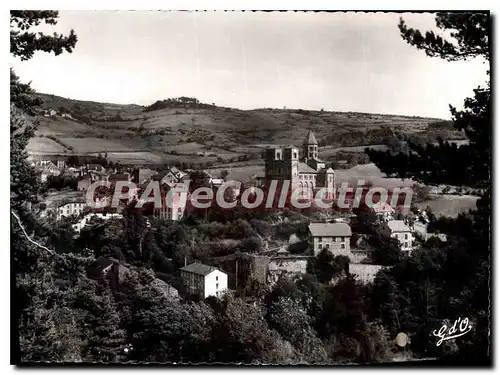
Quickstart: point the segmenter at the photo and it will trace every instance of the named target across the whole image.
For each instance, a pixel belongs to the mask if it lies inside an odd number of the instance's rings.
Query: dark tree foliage
[[[436,145],[419,146],[409,141],[410,153],[394,155],[367,149],[368,156],[389,176],[414,179],[425,184],[446,184],[471,186],[482,189],[483,193],[477,204],[477,209],[453,219],[434,220],[429,227],[448,235],[447,243],[426,242],[422,250],[417,251],[413,256],[398,263],[388,271],[381,272],[376,279],[372,298],[375,313],[393,333],[401,329],[413,336],[411,347],[416,352],[443,357],[452,356],[455,361],[486,363],[490,360],[490,301],[491,187],[491,106],[490,85],[488,81],[486,87],[474,89],[474,97],[466,99],[462,112],[451,107],[453,123],[457,130],[462,130],[469,140],[469,144],[460,147],[441,141]],[[477,57],[484,59],[487,64],[490,56],[489,45],[490,17],[487,13],[438,13],[436,19],[437,26],[444,31],[450,31],[451,39],[447,40],[430,31],[423,35],[420,31],[407,27],[403,20],[399,25],[402,37],[410,44],[425,51],[427,55],[453,61]],[[444,320],[453,320],[459,317],[468,317],[474,326],[473,333],[455,342],[454,350],[436,350],[432,329],[439,329]]]
[[[437,13],[436,18],[436,24],[439,29],[451,32],[451,36],[454,40],[450,41],[437,34],[432,31],[427,31],[424,36],[420,31],[407,26],[403,19],[400,20],[399,28],[402,36],[408,43],[420,49],[425,51],[428,56],[441,58],[450,61],[455,61],[462,60],[467,58],[480,56],[489,61],[489,37],[491,20],[488,13]]]
[[[329,250],[325,248],[314,258],[310,259],[308,266],[308,272],[316,276],[319,282],[327,284],[331,282],[333,278],[340,276],[348,273],[348,266],[349,260],[347,257],[340,255],[335,257]]]
[[[409,142],[411,153],[394,155],[389,152],[381,152],[371,149],[365,151],[371,158],[387,175],[403,178],[410,178],[428,184],[441,183],[488,188],[491,183],[491,108],[490,87],[489,82],[485,88],[476,88],[473,98],[467,98],[464,102],[464,111],[459,111],[450,106],[455,128],[464,131],[470,143],[461,147],[442,141],[437,146],[428,144],[424,146]],[[444,31],[450,31],[453,41],[449,41],[431,31],[422,36],[421,31],[409,28],[402,19],[399,26],[403,38],[410,44],[425,51],[429,56],[436,56],[451,61],[477,57],[482,58],[489,63],[489,42],[490,20],[489,15],[485,13],[438,13],[436,19],[437,26]]]
[[[376,232],[369,238],[368,243],[372,250],[372,259],[375,265],[376,264],[387,266],[392,266],[398,263],[402,258],[402,254],[399,241],[397,239],[386,236],[381,235]]]
[[[33,57],[34,53],[38,51],[49,52],[53,52],[56,56],[61,54],[64,50],[71,53],[77,42],[77,37],[72,29],[67,37],[61,34],[46,35],[40,32],[30,32],[30,28],[37,26],[43,23],[50,25],[57,25],[58,11],[30,11],[12,10],[10,14],[10,38],[11,54],[16,57],[20,57],[23,60],[28,60]]]
[[[23,84],[11,69],[10,74],[10,97],[11,101],[10,154],[11,167],[10,196],[11,210],[15,211],[25,229],[30,233],[36,228],[36,223],[28,208],[30,203],[36,203],[40,187],[40,180],[34,169],[27,161],[26,146],[36,127],[36,123],[29,121],[26,115],[34,115],[37,111],[37,106],[42,103],[35,95],[29,84]],[[37,298],[36,293],[29,298],[30,293],[22,287],[23,283],[27,284],[34,283],[37,275],[31,273],[48,254],[31,244],[26,238],[15,217],[11,216],[11,257],[13,309],[12,320],[13,326],[18,326],[29,310],[36,315],[44,311],[42,307],[34,305],[33,298]],[[13,56],[19,57],[23,60],[29,60],[36,51],[54,52],[58,55],[64,49],[71,51],[76,42],[76,37],[73,32],[67,39],[61,35],[45,35],[41,33],[36,34],[29,31],[30,27],[37,26],[43,21],[53,25],[57,22],[57,12],[51,11],[11,11],[10,29],[11,52]],[[33,349],[33,345],[38,345],[30,341],[26,341],[27,335],[32,337],[33,333],[30,328],[25,331],[13,332],[12,362],[18,363],[22,354],[26,360],[28,351]],[[69,316],[64,311],[60,310],[56,320],[60,317]]]

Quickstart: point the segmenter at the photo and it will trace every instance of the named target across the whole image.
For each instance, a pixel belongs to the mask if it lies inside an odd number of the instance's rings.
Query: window
[[[296,159],[297,159],[297,154],[295,151],[293,154],[293,158]]]
[[[346,246],[343,242],[341,245],[341,249],[345,249],[346,247]]]
[[[216,289],[219,289],[219,283],[216,283]]]
[[[318,242],[321,243],[322,243],[323,238],[322,237],[318,237]]]
[[[281,154],[279,151],[276,155],[277,160],[278,159],[281,159]]]
[[[408,240],[408,235],[409,234],[405,233],[405,238],[404,236],[405,240]]]
[[[326,244],[325,248],[328,249],[330,249],[330,244]]]
[[[335,242],[341,242],[341,237],[335,237]]]
[[[218,276],[216,276],[216,281],[218,281]]]
[[[322,249],[322,245],[321,243],[318,245],[318,249],[322,250],[320,249]]]

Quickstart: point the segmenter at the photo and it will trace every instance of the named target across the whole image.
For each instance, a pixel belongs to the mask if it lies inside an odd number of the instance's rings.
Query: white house
[[[80,220],[80,221],[73,225],[73,229],[78,233],[82,232],[81,231],[93,217],[98,218],[104,220],[113,219],[120,219],[124,217],[120,214],[116,213],[109,213],[105,214],[99,213],[90,213],[86,215]]]
[[[153,213],[154,217],[158,217],[162,219],[172,220],[174,221],[182,219],[185,213],[186,208],[187,204],[188,194],[187,192],[182,191],[182,184],[171,184],[165,183],[162,187],[163,192],[161,197],[162,203],[160,208],[154,208]],[[142,199],[142,192],[140,195]]]
[[[386,221],[393,220],[394,218],[394,213],[395,211],[393,207],[389,204],[385,202],[376,202],[370,209],[370,211],[374,213],[378,217],[380,221]]]
[[[86,202],[82,200],[66,203],[58,207],[56,212],[57,214],[57,220],[63,219],[61,218],[63,217],[67,217],[75,215],[76,216],[83,212],[86,206]]]
[[[322,251],[322,249],[328,249],[335,255],[343,255],[350,256],[350,239],[352,235],[351,227],[345,223],[311,223],[309,226],[309,231],[312,238],[314,255],[316,255]]]
[[[181,279],[189,294],[197,295],[201,298],[206,298],[210,296],[220,297],[227,291],[228,279],[227,274],[219,270],[218,268],[200,263],[196,262],[182,268],[181,269]]]
[[[404,251],[411,252],[413,249],[413,237],[412,232],[408,225],[402,220],[390,220],[386,222],[382,230],[388,235],[393,238],[395,238],[399,241],[401,246],[401,250]]]

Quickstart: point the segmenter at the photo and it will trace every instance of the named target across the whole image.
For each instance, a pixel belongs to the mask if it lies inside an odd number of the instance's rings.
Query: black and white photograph
[[[492,220],[493,111],[490,80],[494,14],[489,11],[278,11],[204,10],[14,10],[10,11],[10,360],[14,366],[107,365],[351,367],[492,366],[493,323]]]

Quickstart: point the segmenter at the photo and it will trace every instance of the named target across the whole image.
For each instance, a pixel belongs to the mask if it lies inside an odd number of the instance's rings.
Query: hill
[[[30,143],[28,149],[32,154],[89,154],[106,153],[110,159],[126,163],[159,163],[184,161],[188,158],[190,163],[205,162],[220,163],[258,159],[264,147],[271,144],[301,144],[308,129],[313,129],[321,146],[328,148],[364,146],[371,144],[384,144],[388,133],[396,131],[406,134],[427,134],[431,124],[441,124],[439,129],[455,137],[441,119],[408,116],[343,112],[312,111],[299,109],[265,109],[244,110],[199,103],[195,98],[178,98],[159,101],[147,107],[138,105],[125,105],[74,100],[46,94],[38,94],[44,101],[42,107],[46,112],[39,117],[40,123],[35,137]]]

